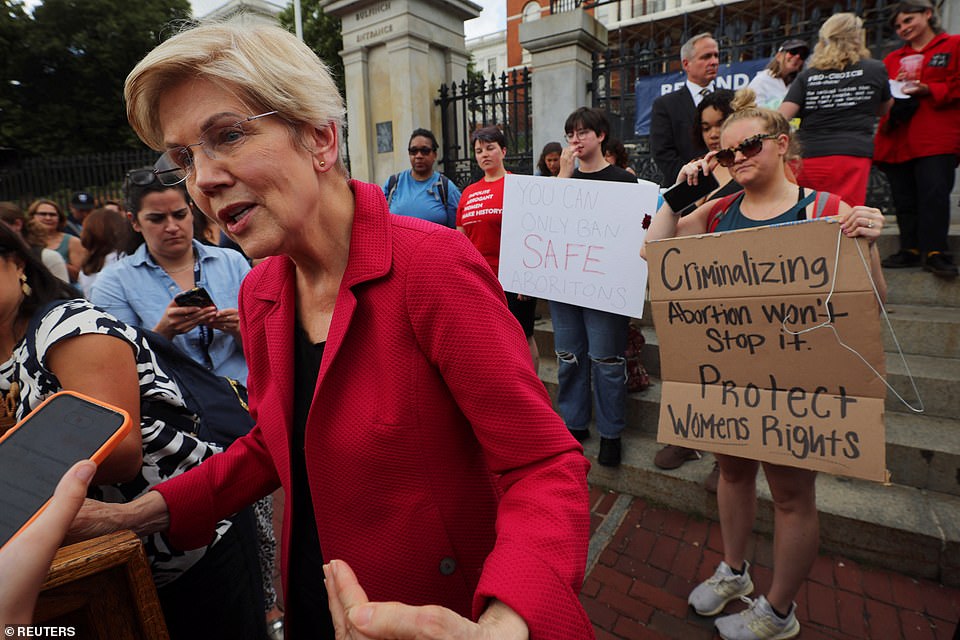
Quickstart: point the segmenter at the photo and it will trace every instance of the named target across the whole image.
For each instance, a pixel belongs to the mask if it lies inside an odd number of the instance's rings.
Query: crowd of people
[[[279,28],[228,22],[187,27],[155,48],[129,74],[124,89],[128,118],[139,139],[161,154],[155,165],[126,172],[123,202],[99,203],[86,191],[73,195],[68,213],[53,199],[0,206],[0,389],[19,419],[57,390],[74,390],[124,408],[137,426],[98,467],[82,463],[67,473],[46,513],[0,551],[0,568],[18,579],[0,581],[0,625],[29,622],[40,579],[64,533],[81,539],[129,528],[143,538],[170,638],[413,638],[427,618],[439,637],[592,638],[591,623],[579,601],[590,527],[584,443],[597,430],[599,465],[616,469],[622,462],[627,394],[628,317],[549,299],[558,370],[556,411],[538,374],[537,299],[504,289],[498,280],[508,144],[502,128],[482,125],[470,134],[480,178],[462,189],[435,168],[441,146],[431,130],[417,127],[407,141],[410,165],[376,186],[349,178],[340,153],[346,109],[327,68],[304,44]],[[860,17],[841,12],[824,21],[814,45],[788,38],[747,88],[734,92],[717,87],[720,46],[710,33],[696,34],[680,47],[686,82],[651,105],[651,150],[666,187],[716,177],[717,185],[680,212],[664,201],[648,225],[646,240],[735,230],[835,215],[844,234],[868,241],[871,276],[885,295],[883,269],[918,266],[946,279],[958,275],[947,247],[949,200],[960,150],[960,37],[945,34],[929,0],[905,0],[892,6],[890,21],[905,45],[879,62],[870,58]],[[689,593],[689,604],[727,639],[791,638],[799,633],[795,600],[817,554],[819,531],[814,471],[720,454],[706,485],[717,493],[723,543],[717,571]],[[637,183],[625,145],[614,138],[605,111],[584,106],[565,118],[565,140],[544,145],[534,173],[545,178]],[[225,442],[205,436],[204,419],[155,341],[169,341],[210,376],[228,378],[255,426]],[[756,511],[756,477],[762,465],[774,506],[774,569],[770,586],[740,613],[721,615],[730,602],[754,593],[746,547]],[[890,179],[900,234],[900,251],[881,260],[875,243],[885,225],[884,213],[866,205],[868,172],[876,164]],[[653,462],[671,470],[702,454],[669,444]],[[282,531],[273,534],[272,495],[283,495]],[[272,580],[275,565],[285,585],[282,618]]]

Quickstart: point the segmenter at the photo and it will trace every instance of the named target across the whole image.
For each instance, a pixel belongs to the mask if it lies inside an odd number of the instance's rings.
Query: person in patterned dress
[[[194,467],[220,449],[176,429],[154,415],[156,406],[188,413],[180,388],[160,366],[141,333],[82,299],[73,299],[73,292],[42,265],[20,237],[6,226],[0,227],[0,389],[16,407],[15,416],[19,420],[49,396],[61,390],[74,390],[125,409],[140,429],[134,429],[98,467],[89,496],[106,502],[128,502],[146,493],[155,485]],[[165,616],[171,639],[212,638],[261,640],[265,634],[260,576],[252,525],[235,518],[219,521],[214,539],[208,546],[188,552],[175,548],[163,533],[145,536],[143,540]]]

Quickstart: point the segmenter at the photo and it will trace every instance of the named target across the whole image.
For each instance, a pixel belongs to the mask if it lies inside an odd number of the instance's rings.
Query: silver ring
[[[874,226],[874,221],[872,220],[871,219],[868,223],[867,227],[872,229]]]

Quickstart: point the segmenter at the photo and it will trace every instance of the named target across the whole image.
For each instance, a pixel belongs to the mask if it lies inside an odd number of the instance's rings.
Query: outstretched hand
[[[71,522],[84,501],[89,483],[98,468],[94,462],[86,460],[77,463],[66,472],[58,484],[49,504],[30,526],[6,544],[0,553],[0,630],[8,625],[30,624],[40,588],[49,570],[51,562]]]
[[[396,602],[371,603],[348,564],[340,560],[334,560],[324,566],[326,588],[337,640],[405,640],[439,640],[449,638],[468,640],[525,640],[530,636],[526,624],[519,615],[502,602],[493,601],[476,624],[449,609],[437,605],[411,606]]]

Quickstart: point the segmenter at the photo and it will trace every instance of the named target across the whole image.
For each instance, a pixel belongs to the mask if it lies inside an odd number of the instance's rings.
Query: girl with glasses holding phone
[[[685,166],[681,177],[693,183],[719,165],[726,166],[744,191],[724,199],[706,203],[680,219],[666,203],[656,214],[646,236],[646,242],[672,237],[748,228],[812,218],[816,213],[817,193],[788,181],[785,165],[796,153],[788,122],[779,112],[757,107],[753,90],[745,89],[735,94],[733,114],[723,123],[719,151],[710,151],[701,161]],[[767,593],[756,598],[744,612],[718,618],[715,623],[722,638],[729,640],[756,640],[760,638],[791,638],[799,633],[794,600],[816,557],[819,538],[819,527],[815,496],[815,471],[763,462],[763,468],[774,502],[774,554],[772,583]],[[714,575],[694,589],[687,600],[700,615],[718,615],[729,602],[754,592],[746,555],[756,509],[756,475],[761,465],[758,461],[716,453],[720,471],[717,493],[724,556]],[[882,298],[887,291],[874,241],[881,234],[884,218],[879,210],[863,206],[851,207],[830,194],[819,194],[840,218],[840,230],[849,237],[865,237],[870,243],[871,274]]]

